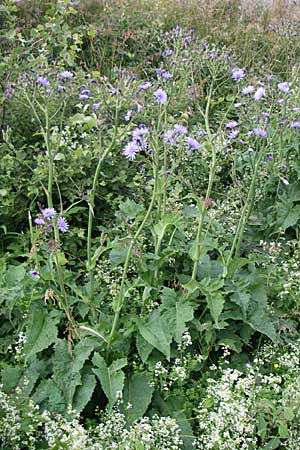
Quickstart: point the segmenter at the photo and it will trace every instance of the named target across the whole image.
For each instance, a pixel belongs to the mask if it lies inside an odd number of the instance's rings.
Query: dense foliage
[[[218,3],[204,27],[192,17],[192,1],[171,13],[167,2],[154,2],[153,9],[139,8],[132,2],[106,4],[80,1],[32,2],[5,0],[0,8],[1,36],[0,167],[1,224],[0,277],[0,350],[1,354],[0,427],[2,449],[10,449],[229,450],[298,449],[300,441],[299,414],[299,287],[300,151],[299,147],[300,109],[297,22],[265,22],[254,31],[250,17],[242,18],[239,38],[230,28],[239,10],[233,1],[228,16],[223,16]],[[225,18],[223,31],[212,32],[221,17]]]

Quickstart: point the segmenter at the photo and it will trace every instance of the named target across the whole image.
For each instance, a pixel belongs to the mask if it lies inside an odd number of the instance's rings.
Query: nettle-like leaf
[[[125,375],[121,369],[127,365],[127,358],[121,358],[115,361],[108,367],[105,360],[99,353],[95,353],[95,354],[92,360],[93,363],[96,367],[92,369],[95,374],[98,378],[101,384],[103,390],[109,402],[108,407],[110,411],[116,402],[118,397],[118,393],[123,391]]]
[[[161,315],[159,310],[154,310],[146,320],[136,319],[137,324],[139,331],[144,339],[155,348],[165,355],[168,360],[170,360],[170,346],[172,339],[172,334],[168,324],[165,319]]]
[[[267,296],[264,287],[261,285],[254,289],[251,293],[251,300],[247,314],[247,322],[254,330],[266,335],[275,342],[277,340],[276,329],[271,316],[269,312],[269,308]]]
[[[132,200],[128,199],[125,200],[127,201],[122,202],[119,207],[119,211],[116,215],[121,218],[125,217],[124,218],[129,221],[134,219],[143,213],[144,213],[145,209],[143,205],[139,204]]]
[[[223,310],[225,302],[225,298],[221,292],[213,292],[206,295],[207,304],[210,311],[211,315],[215,322],[216,327],[219,328],[219,318]]]
[[[96,386],[96,376],[91,373],[90,368],[83,368],[81,375],[81,384],[77,388],[73,400],[73,408],[76,412],[80,413],[84,408],[90,400],[93,394],[94,390]]]
[[[29,316],[29,320],[26,332],[26,342],[24,346],[25,361],[27,361],[39,352],[44,350],[57,341],[58,325],[62,316],[62,311],[53,310],[49,313],[44,305],[34,305],[31,310]]]
[[[55,354],[53,358],[53,381],[59,388],[63,396],[66,406],[70,405],[74,408],[74,399],[77,388],[82,386],[83,382],[81,374],[81,370],[94,349],[95,341],[88,339],[84,339],[75,345],[71,354],[68,348],[68,344],[66,340],[59,340],[56,345],[55,350]],[[78,404],[82,409],[85,405],[84,400],[88,401],[90,397],[82,388],[80,390],[84,398],[80,398],[80,392],[77,393],[76,402],[78,408]],[[93,380],[89,380],[90,385],[90,389],[93,384]]]
[[[167,323],[171,333],[177,343],[181,342],[183,333],[185,329],[186,323],[193,320],[194,314],[194,309],[191,303],[184,298],[181,293],[169,288],[163,288],[161,299],[162,300],[162,304],[159,309],[161,311],[163,320]]]
[[[136,337],[136,345],[138,353],[143,363],[146,363],[147,360],[154,347],[146,340],[145,340],[141,334],[137,334]]]
[[[132,423],[144,415],[151,401],[154,389],[154,387],[150,386],[145,375],[141,374],[135,374],[126,380],[124,388],[123,397],[123,402],[121,407],[121,411],[125,414],[128,423]]]

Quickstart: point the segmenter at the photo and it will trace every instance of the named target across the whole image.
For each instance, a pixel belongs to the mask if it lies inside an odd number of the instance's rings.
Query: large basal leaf
[[[159,310],[155,310],[150,314],[149,318],[145,321],[139,320],[141,319],[136,319],[139,331],[144,339],[166,356],[167,359],[170,360],[170,346],[172,338],[172,334],[167,323],[162,317]]]
[[[24,354],[26,355],[25,360],[27,361],[37,353],[48,348],[51,345],[56,342],[57,338],[58,330],[57,326],[61,318],[62,314],[60,311],[52,310],[49,314],[45,306],[34,306],[30,313],[29,321],[26,332],[26,342],[24,346]]]
[[[146,362],[150,354],[153,349],[153,346],[143,338],[141,334],[137,334],[136,337],[136,345],[138,353],[143,363],[147,363]]]
[[[161,296],[162,304],[159,309],[162,313],[162,316],[165,322],[167,323],[170,330],[177,343],[180,343],[185,329],[186,323],[193,320],[194,314],[194,310],[192,305],[178,292],[173,289],[168,288],[164,288]]]
[[[271,340],[276,341],[277,339],[276,333],[276,329],[273,322],[269,312],[268,299],[265,290],[263,286],[259,286],[251,292],[251,298],[251,303],[250,301],[247,317],[247,323],[255,330],[269,337]]]
[[[53,358],[53,380],[60,389],[67,405],[73,406],[73,400],[77,387],[82,385],[81,373],[80,372],[94,348],[95,342],[89,339],[84,339],[74,346],[72,353],[69,352],[67,340],[59,340],[55,348],[55,354]]]
[[[238,291],[236,291],[230,298],[230,300],[236,304],[241,308],[244,318],[246,318],[246,315],[248,307],[251,297],[249,293],[242,292]]]
[[[118,398],[118,393],[123,391],[125,375],[121,369],[127,365],[127,358],[121,358],[116,360],[108,367],[103,357],[99,353],[95,353],[92,362],[97,367],[92,369],[98,378],[101,384],[103,390],[109,402],[108,407],[110,411]]]
[[[64,414],[68,405],[67,406],[61,391],[54,381],[50,379],[42,380],[35,391],[31,398],[35,403],[40,405],[44,409],[46,409],[52,412]]]
[[[81,377],[81,384],[77,388],[73,400],[73,408],[77,413],[81,413],[81,412],[90,400],[94,391],[96,384],[96,377],[88,370],[83,370]]]
[[[211,315],[215,322],[216,327],[219,327],[219,323],[218,321],[223,309],[225,303],[225,299],[223,295],[222,294],[218,292],[214,292],[206,295],[207,302]]]
[[[129,423],[133,423],[136,420],[142,417],[145,413],[151,401],[154,389],[154,387],[150,386],[145,375],[141,374],[136,374],[129,378],[126,382],[124,387],[122,408],[121,409],[125,415]]]

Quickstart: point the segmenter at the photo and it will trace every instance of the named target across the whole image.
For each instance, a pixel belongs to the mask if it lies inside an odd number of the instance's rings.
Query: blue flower
[[[65,70],[61,72],[60,75],[61,79],[64,80],[68,79],[73,77],[73,73],[67,70]]]
[[[45,86],[43,87],[49,86],[50,82],[45,78],[41,76],[38,76],[37,78],[37,82],[43,86]]]
[[[40,278],[40,274],[39,272],[35,270],[30,270],[32,271],[29,271],[30,276],[35,279],[39,279]]]
[[[146,81],[144,82],[140,84],[139,83],[138,89],[141,90],[145,90],[149,89],[152,85],[152,82],[150,81]]]
[[[174,129],[178,134],[183,135],[187,134],[188,131],[186,127],[180,124],[175,124],[174,127]]]
[[[232,77],[235,81],[239,81],[244,78],[245,74],[245,68],[233,68],[231,71]]]
[[[140,148],[136,141],[130,141],[125,147],[122,153],[126,158],[132,161],[135,159],[136,155],[140,150]]]
[[[201,147],[200,146],[199,142],[195,139],[191,137],[187,137],[186,140],[187,144],[188,144],[190,149],[193,150],[197,150]]]
[[[242,89],[241,91],[242,95],[248,95],[254,92],[254,87],[251,85],[249,85],[243,88]]]
[[[157,102],[162,105],[166,103],[168,98],[166,93],[163,89],[159,88],[154,92],[153,96],[154,95],[155,97]]]
[[[60,216],[57,220],[57,225],[59,230],[63,233],[64,233],[68,230],[69,226],[66,220],[63,216]]]
[[[259,87],[256,91],[254,95],[254,99],[257,101],[261,100],[266,94],[265,88],[261,87]]]
[[[46,208],[42,210],[42,213],[43,217],[50,219],[56,214],[56,210],[53,208]]]
[[[290,88],[290,83],[288,82],[281,82],[283,83],[279,83],[277,86],[279,90],[280,91],[284,93],[288,93]]]

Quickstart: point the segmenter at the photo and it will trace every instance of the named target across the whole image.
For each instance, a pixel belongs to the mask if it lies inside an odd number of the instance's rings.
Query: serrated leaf
[[[92,369],[95,374],[98,378],[101,384],[103,390],[109,402],[108,407],[110,411],[116,402],[118,393],[123,391],[125,375],[121,369],[127,364],[127,359],[123,358],[116,360],[108,367],[103,357],[99,353],[95,353],[92,362],[97,367]]]
[[[211,293],[206,295],[207,302],[211,315],[215,322],[216,327],[220,327],[218,321],[223,309],[225,303],[225,299],[223,295],[218,292],[214,292],[216,293]]]
[[[242,292],[238,291],[236,291],[230,298],[231,300],[241,308],[244,318],[246,318],[246,315],[248,307],[251,297],[249,293]]]
[[[128,220],[132,220],[136,218],[136,217],[144,212],[144,206],[133,201],[134,200],[126,199],[126,201],[121,203],[119,207],[120,212],[117,213],[119,216],[121,212],[122,217],[123,216]]]
[[[77,413],[81,413],[81,412],[85,407],[90,400],[94,391],[96,384],[96,377],[88,371],[82,373],[81,378],[81,385],[77,387],[73,400],[73,408]]]
[[[81,376],[80,372],[84,365],[84,364],[89,357],[94,348],[95,342],[85,338],[75,345],[71,353],[69,352],[67,340],[59,340],[55,348],[55,354],[53,358],[53,379],[60,389],[65,400],[66,406],[71,405],[72,407],[76,388],[82,384]]]
[[[162,304],[159,309],[162,313],[162,317],[167,324],[171,331],[172,335],[177,343],[180,343],[182,340],[182,336],[184,332],[186,323],[193,320],[194,315],[194,311],[193,307],[190,302],[185,299],[181,294],[173,289],[168,288],[164,288],[161,296]]]
[[[139,330],[144,339],[166,356],[167,359],[170,360],[170,346],[172,338],[172,335],[168,327],[168,325],[161,316],[159,311],[155,310],[150,314],[149,318],[145,321],[139,320],[141,319],[136,319]]]
[[[125,387],[124,385],[123,400],[121,410],[125,415],[127,420],[130,424],[144,415],[151,401],[154,389],[154,387],[150,386],[145,375],[141,374],[134,374],[130,379],[126,380]]]
[[[57,338],[58,330],[57,326],[61,318],[61,312],[54,310],[48,313],[46,308],[42,306],[34,306],[31,311],[26,332],[26,342],[24,346],[25,361],[27,361],[36,354],[46,349],[51,345],[56,342]]]
[[[149,356],[153,349],[153,346],[143,338],[141,334],[137,334],[136,337],[136,344],[138,353],[143,363],[147,363],[146,362]]]

